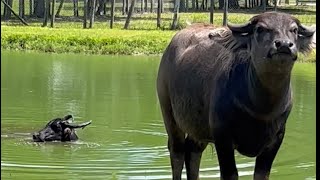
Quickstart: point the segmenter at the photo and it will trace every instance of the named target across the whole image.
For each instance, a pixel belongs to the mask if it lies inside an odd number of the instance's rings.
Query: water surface
[[[105,56],[28,53],[6,51],[1,53],[1,175],[3,179],[139,179],[171,179],[171,170],[167,148],[167,139],[156,94],[155,83],[160,57],[128,56]],[[308,180],[315,179],[316,170],[315,165],[315,134],[315,104],[316,90],[315,65],[298,63],[294,67],[292,85],[294,93],[294,107],[287,124],[287,130],[284,141],[273,165],[271,179],[276,180]],[[48,143],[33,143],[30,133],[39,130],[51,119],[62,115],[74,114],[76,122],[81,122],[91,119],[93,123],[85,129],[76,131],[81,140],[71,143],[54,142]],[[219,179],[219,168],[215,150],[209,145],[203,154],[200,173],[200,179]],[[254,166],[254,159],[236,154],[236,158],[240,179],[251,180]]]

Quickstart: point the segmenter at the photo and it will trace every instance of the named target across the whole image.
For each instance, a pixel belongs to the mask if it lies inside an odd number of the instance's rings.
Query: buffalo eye
[[[256,28],[256,32],[258,33],[262,33],[264,30],[264,28],[260,26]]]
[[[292,33],[297,34],[298,32],[298,28],[294,28],[289,31]]]

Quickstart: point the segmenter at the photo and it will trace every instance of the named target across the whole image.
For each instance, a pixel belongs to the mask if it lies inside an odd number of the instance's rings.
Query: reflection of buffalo
[[[177,33],[173,38],[164,53],[159,68],[157,83],[157,91],[166,130],[168,134],[168,146],[171,162],[173,179],[181,179],[181,173],[185,162],[188,180],[198,179],[199,167],[202,153],[209,142],[214,143],[220,167],[221,180],[239,179],[234,156],[234,149],[244,155],[251,157],[256,157],[254,180],[268,179],[272,164],[284,137],[286,121],[292,108],[290,81],[291,70],[297,57],[297,51],[304,53],[310,52],[312,37],[316,29],[300,25],[299,20],[287,14],[274,12],[268,12],[253,17],[248,24],[240,25],[228,25],[228,27],[215,28],[210,25],[193,25]]]
[[[73,141],[78,140],[78,138],[75,131],[76,128],[83,128],[92,123],[91,122],[91,121],[76,125],[77,124],[69,124],[73,121],[73,117],[72,115],[68,115],[63,118],[57,118],[52,120],[48,122],[44,129],[41,130],[33,135],[33,139],[35,142],[54,141]]]

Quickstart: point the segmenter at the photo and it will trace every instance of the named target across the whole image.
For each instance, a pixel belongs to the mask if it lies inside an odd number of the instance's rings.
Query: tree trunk
[[[178,18],[179,14],[179,12],[180,0],[175,0],[174,14],[172,24],[170,29],[173,30],[175,30],[177,28],[179,16]]]
[[[161,0],[161,13],[165,12],[164,11],[164,0]]]
[[[52,29],[54,27],[55,13],[55,1],[57,0],[52,0],[52,6],[51,10],[52,8],[51,13],[51,24],[50,25]]]
[[[107,13],[106,1],[104,1],[103,4],[103,14],[106,15]]]
[[[29,0],[29,15],[32,16],[33,14],[33,7],[34,1],[33,0]]]
[[[11,12],[10,7],[12,10],[13,0],[7,0],[7,3],[8,7],[6,7],[6,13],[4,18],[5,20],[9,20],[11,16]]]
[[[210,3],[210,22],[212,25],[214,21],[213,17],[214,19],[214,0],[211,0]]]
[[[188,12],[189,8],[189,0],[184,0],[186,1],[185,6],[186,4],[185,8],[185,12]]]
[[[153,7],[154,3],[153,0],[150,0],[150,13],[153,13]]]
[[[226,26],[227,24],[227,20],[228,6],[228,0],[224,0],[225,2],[224,3],[224,7],[223,22],[223,26]]]
[[[128,29],[129,25],[133,12],[135,4],[135,0],[131,0],[131,4],[130,7],[126,20],[124,27],[124,29]]]
[[[60,0],[60,2],[56,15],[58,18],[60,15],[60,13],[64,3],[64,0]]]
[[[125,6],[126,2],[125,0],[122,0],[122,15],[125,15],[126,14],[125,10]]]
[[[96,0],[91,0],[91,3],[90,16],[89,28],[92,28],[93,27],[95,12],[95,6],[96,2],[95,4]]]
[[[199,10],[199,0],[196,0],[196,10]]]
[[[145,1],[144,4],[144,12],[147,12],[148,0],[143,0]]]
[[[24,4],[25,6],[25,1],[23,0],[19,0],[19,16],[23,18],[25,17],[25,7]]]
[[[195,0],[192,0],[192,10],[195,11]]]
[[[180,0],[180,3],[179,8],[180,12],[185,12],[185,0]]]
[[[34,0],[34,13],[32,14],[36,15],[36,17],[40,18],[44,18],[45,14],[45,1],[47,0]]]
[[[19,15],[15,13],[11,7],[7,4],[8,3],[3,0],[1,0],[5,6],[4,8],[7,8],[7,11],[11,11],[14,15],[15,16],[24,24],[28,26],[27,22],[25,22],[25,20],[19,16]]]
[[[88,10],[87,12],[88,8],[87,9],[88,5],[88,0],[84,0],[84,11],[83,24],[83,28],[87,28],[87,24]]]
[[[142,15],[144,12],[144,0],[140,0],[141,4],[140,2],[141,5],[140,12]]]
[[[160,28],[161,24],[161,1],[163,0],[158,0],[157,15],[157,28]]]
[[[74,9],[73,7],[74,12],[74,16],[77,17],[79,16],[78,4],[78,0],[73,0],[73,5]]]
[[[114,19],[115,3],[115,0],[111,0],[111,16],[110,25],[110,29],[114,28],[113,27]]]
[[[44,19],[42,27],[48,26],[47,25],[49,17],[50,9],[50,0],[44,0],[45,2],[44,17]]]
[[[129,11],[129,0],[126,0],[126,6],[125,9],[127,15]]]

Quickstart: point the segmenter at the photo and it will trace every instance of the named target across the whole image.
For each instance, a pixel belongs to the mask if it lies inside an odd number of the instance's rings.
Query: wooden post
[[[113,27],[114,19],[115,3],[115,0],[112,0],[111,3],[111,16],[110,25],[110,29],[114,28]]]
[[[51,10],[52,8],[51,13],[51,24],[50,25],[52,29],[54,27],[55,15],[55,0],[52,0],[52,5]]]
[[[227,24],[227,18],[228,4],[228,0],[224,0],[224,7],[223,22],[223,26],[226,26]]]
[[[157,28],[160,28],[161,24],[161,0],[158,0],[157,15]]]
[[[84,13],[83,24],[83,28],[87,28],[87,19],[88,11],[87,13],[88,0],[84,0]]]
[[[214,19],[214,0],[211,0],[210,3],[210,22],[212,25],[214,21],[213,17]]]

